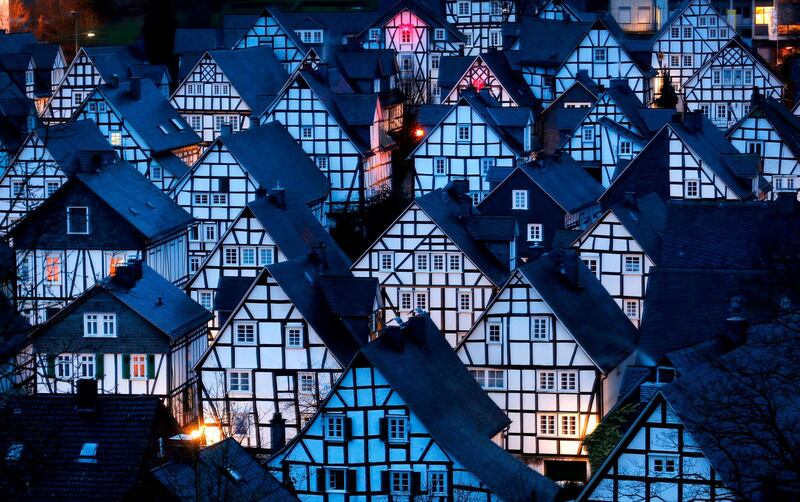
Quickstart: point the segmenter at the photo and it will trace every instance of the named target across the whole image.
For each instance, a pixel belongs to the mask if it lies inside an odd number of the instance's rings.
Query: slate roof
[[[612,207],[611,211],[623,225],[651,260],[657,265],[660,261],[662,246],[662,237],[665,230],[667,215],[667,206],[657,194],[652,193],[631,201],[626,201]]]
[[[260,115],[278,94],[289,76],[282,64],[275,55],[272,48],[268,46],[260,46],[245,49],[209,51],[209,55],[218,65],[232,86],[245,102],[253,115]]]
[[[200,450],[196,459],[175,460],[152,470],[153,475],[178,502],[216,502],[222,500],[243,500],[255,502],[281,502],[298,501],[297,497],[290,493],[273,475],[268,472],[233,438],[229,438]]]
[[[723,51],[730,49],[740,49],[750,58],[766,72],[770,73],[773,78],[782,83],[783,78],[775,72],[770,63],[749,46],[737,35],[718,51],[709,56],[703,66],[696,71],[684,85],[685,88],[690,89],[697,85],[699,79],[706,69],[711,67],[721,57],[723,57]]]
[[[56,395],[16,396],[0,401],[0,420],[7,425],[0,430],[0,451],[5,453],[13,443],[21,443],[23,447],[20,460],[12,463],[3,458],[4,466],[0,471],[0,485],[7,496],[17,500],[84,500],[115,501],[134,496],[136,488],[141,490],[146,477],[142,468],[152,462],[158,434],[172,435],[178,432],[178,426],[156,396],[118,396],[102,395],[97,398],[96,411],[92,413],[77,412],[77,395],[62,394]],[[96,462],[86,463],[77,461],[84,443],[97,443]]]
[[[359,80],[370,80],[381,77],[388,77],[397,73],[397,66],[394,51],[390,49],[358,50],[353,50],[344,46],[335,51],[334,60],[341,73],[346,79]]]
[[[87,153],[99,152],[109,157],[117,158],[115,151],[106,138],[100,131],[95,122],[91,120],[78,120],[76,121],[37,128],[34,133],[46,146],[48,152],[61,170],[68,174],[72,174],[80,169],[80,162]]]
[[[525,465],[491,441],[491,437],[509,424],[509,419],[493,402],[469,373],[428,316],[411,317],[403,328],[389,327],[374,341],[361,349],[360,355],[384,377],[429,432],[438,445],[487,485],[498,498],[508,501],[553,500],[558,489],[554,483]],[[358,358],[352,365],[359,367]]]
[[[470,230],[473,224],[473,220],[481,218],[480,214],[466,197],[457,194],[453,184],[449,184],[446,188],[437,190],[418,198],[414,201],[455,244],[495,285],[499,286],[504,283],[509,274],[508,267],[509,257],[505,256],[499,257],[493,254],[489,249],[486,242],[477,239]]]
[[[55,65],[56,58],[61,50],[59,44],[39,42],[31,32],[23,32],[19,33],[0,33],[0,65],[12,78],[21,92],[25,92],[26,85],[25,78],[25,73],[30,62],[33,61],[34,67],[34,94],[38,97],[49,97],[52,92],[52,85],[59,82],[52,82],[52,70]]]
[[[121,81],[128,79],[131,66],[141,64],[147,63],[142,53],[136,48],[129,46],[84,46],[80,48],[89,58],[92,62],[104,81],[108,82],[113,75],[117,75]]]
[[[542,120],[545,130],[545,134],[552,131],[558,133],[557,145],[550,145],[555,148],[564,144],[575,130],[583,121],[599,100],[599,89],[585,81],[577,80],[542,112]],[[589,103],[589,107],[580,108],[566,107],[567,103]]]
[[[250,277],[227,276],[221,275],[218,281],[214,298],[214,310],[225,312],[232,312],[239,304],[245,296],[256,278]]]
[[[140,80],[140,95],[138,99],[130,92],[131,81],[122,82],[117,85],[107,84],[98,86],[95,92],[101,95],[124,123],[136,135],[144,141],[146,147],[157,153],[199,144],[202,140],[150,79]],[[81,109],[85,111],[88,101],[82,105]]]
[[[28,117],[37,117],[38,126],[38,116],[34,103],[17,87],[6,73],[0,73],[0,143],[3,149],[13,154],[18,150],[27,134]]]
[[[225,146],[248,174],[264,188],[271,189],[280,186],[308,204],[327,198],[331,186],[330,182],[280,122],[275,121],[239,132],[220,136],[217,140]]]
[[[539,294],[558,319],[601,371],[607,373],[615,368],[635,350],[637,338],[636,329],[596,277],[578,257],[574,250],[547,253],[520,267],[519,271]]]
[[[519,40],[519,51],[512,51],[512,61],[521,65],[530,66],[558,67],[562,64],[584,37],[592,26],[592,22],[575,22],[540,19],[524,16],[519,23],[508,23],[503,26],[504,40]]]
[[[758,94],[754,94],[752,101],[752,107],[750,113],[744,117],[728,131],[727,137],[730,138],[735,130],[739,128],[749,118],[765,118],[774,129],[780,139],[786,146],[795,158],[800,158],[800,119],[789,110],[779,101],[773,98],[766,98],[762,95]]]
[[[372,10],[348,10],[308,12],[282,12],[275,8],[269,10],[279,18],[282,25],[289,31],[293,32],[300,29],[323,29],[323,43],[299,43],[302,50],[315,49],[323,61],[332,61],[335,54],[339,49],[345,39],[357,37],[363,31],[365,26],[371,26],[379,16],[379,12]]]
[[[369,25],[358,33],[358,37],[365,36],[370,28],[382,26],[400,12],[406,8],[422,20],[430,29],[439,28],[445,29],[448,34],[447,40],[451,42],[456,41],[465,41],[464,35],[452,24],[448,21],[442,13],[443,11],[439,6],[423,0],[389,0],[391,1],[379,3],[379,16]]]
[[[0,358],[14,355],[28,343],[28,336],[32,329],[28,319],[18,313],[15,306],[5,294],[0,293]]]
[[[602,185],[577,164],[570,155],[553,156],[541,157],[520,167],[528,176],[539,187],[547,194],[567,213],[574,213],[586,207],[596,204],[603,191]]]
[[[482,61],[519,107],[540,108],[540,102],[533,94],[530,88],[521,77],[519,69],[512,66],[507,51],[489,51],[473,57],[457,56],[450,56],[442,57],[440,61],[438,85],[442,88],[442,95],[446,96],[460,81],[466,72],[472,65]]]

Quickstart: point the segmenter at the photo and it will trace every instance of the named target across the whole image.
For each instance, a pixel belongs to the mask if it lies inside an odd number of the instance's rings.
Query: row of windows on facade
[[[443,470],[427,470],[427,485],[423,487],[414,487],[413,480],[417,477],[421,477],[421,473],[408,470],[388,470],[386,474],[386,489],[391,495],[402,496],[413,496],[415,488],[424,489],[427,495],[433,497],[448,497],[448,473]],[[343,467],[327,467],[318,469],[318,491],[323,491],[327,493],[346,493],[354,488],[354,477],[349,474],[356,472]]]
[[[55,251],[45,254],[43,261],[43,277],[46,283],[53,285],[61,284],[62,280],[62,273],[63,253]],[[104,253],[104,257],[105,263],[108,263],[108,275],[112,276],[115,274],[117,267],[124,265],[127,261],[139,258],[135,255],[129,255],[124,252],[115,252],[111,251]],[[34,265],[32,256],[28,255],[21,258],[17,270],[17,278],[20,283],[30,283],[33,279],[31,271]]]
[[[100,379],[105,376],[103,360],[104,354],[61,354],[47,358],[47,377],[61,380],[84,379]],[[155,354],[122,354],[121,378],[132,380],[151,380],[155,378]]]
[[[670,27],[670,38],[674,40],[678,39],[691,40],[697,35],[700,39],[711,38],[727,38],[728,32],[726,27],[717,27],[717,16],[698,16],[698,28],[708,28],[707,34],[697,31],[694,26],[679,25]]]
[[[231,132],[240,132],[242,116],[238,115],[229,115],[213,114],[213,131],[219,132],[227,125],[231,126]],[[201,133],[204,129],[203,116],[194,114],[188,114],[183,116],[186,121],[194,131]]]
[[[523,390],[542,392],[577,392],[579,388],[578,385],[578,372],[574,370],[536,370],[538,384],[536,388],[525,389]],[[481,387],[488,390],[501,390],[506,388],[506,378],[504,370],[492,369],[469,369],[470,374],[473,376]]]
[[[707,103],[702,103],[697,106],[702,115],[715,122],[718,126],[720,122],[725,121],[722,125],[726,125],[728,119],[734,119],[734,113],[730,110],[731,104],[729,103],[717,103],[712,110],[712,105]],[[750,112],[752,105],[748,103],[742,104],[742,116],[746,115]],[[712,111],[714,112],[712,116]]]
[[[582,143],[589,143],[594,144],[596,137],[595,128],[592,124],[588,126],[582,126],[580,135]],[[620,157],[625,157],[630,158],[632,155],[632,141],[625,139],[620,139],[619,143],[617,147],[617,152]],[[580,106],[567,106],[567,108],[583,108]],[[575,103],[569,103],[573,105]]]

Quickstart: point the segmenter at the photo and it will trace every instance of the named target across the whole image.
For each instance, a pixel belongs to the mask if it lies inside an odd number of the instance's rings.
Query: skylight
[[[8,461],[18,461],[21,457],[23,451],[24,445],[21,443],[12,443],[9,447],[7,452],[6,459]]]
[[[172,122],[179,131],[181,131],[185,130],[185,126],[177,119],[174,118],[170,120],[172,121]]]
[[[167,134],[169,134],[169,132],[167,128],[163,125],[160,125],[158,126],[162,133]]]
[[[97,461],[96,456],[98,447],[98,443],[87,443],[89,442],[83,444],[77,462],[84,463],[96,463]]]

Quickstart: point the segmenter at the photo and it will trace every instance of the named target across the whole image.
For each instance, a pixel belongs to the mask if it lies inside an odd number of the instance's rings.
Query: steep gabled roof
[[[133,65],[146,64],[147,62],[139,50],[131,46],[83,46],[80,50],[84,52],[92,62],[104,81],[108,82],[110,78],[114,75],[118,76],[120,80],[124,80],[128,78],[130,69]]]
[[[512,61],[519,64],[530,66],[538,66],[559,67],[579,44],[592,26],[592,22],[576,22],[540,19],[524,16],[520,23],[510,24],[505,24],[503,28],[504,38],[508,37],[515,38],[519,41],[519,50],[511,52]]]
[[[253,115],[260,115],[275,98],[289,76],[283,65],[276,57],[272,48],[267,45],[243,49],[229,50],[215,50],[208,53],[217,64],[225,76],[250,109]]]
[[[582,168],[568,154],[559,156],[541,157],[520,167],[534,183],[538,186],[548,195],[567,213],[574,213],[586,207],[596,204],[603,191],[603,186]]]
[[[630,320],[622,311],[597,278],[578,257],[572,249],[556,253],[547,253],[519,268],[519,272],[539,294],[576,341],[601,371],[607,373],[615,368],[636,349],[637,337],[636,330]]]
[[[473,65],[483,63],[492,73],[506,92],[511,96],[518,107],[540,108],[539,100],[533,95],[529,85],[524,82],[518,69],[512,66],[507,51],[487,51],[476,57],[450,56],[441,58],[439,72],[439,85],[442,89],[442,94],[447,96],[461,80]]]
[[[779,101],[773,98],[766,98],[759,94],[754,94],[752,102],[754,102],[750,112],[729,130],[727,134],[728,138],[731,138],[733,132],[741,126],[747,118],[758,118],[763,117],[770,123],[781,140],[791,152],[796,159],[800,159],[800,119],[789,110]]]
[[[443,9],[431,9],[431,7],[439,7],[423,0],[396,0],[379,5],[379,16],[369,25],[358,34],[359,37],[366,35],[370,28],[382,26],[404,10],[408,10],[417,16],[431,28],[444,28],[455,41],[465,41],[464,35],[442,15]]]
[[[0,143],[5,151],[15,153],[26,137],[29,117],[37,118],[38,116],[34,103],[17,87],[9,76],[3,72],[0,76]]]
[[[118,157],[114,149],[99,129],[95,122],[91,120],[78,120],[76,121],[37,128],[34,133],[44,145],[60,169],[69,175],[76,169],[81,158],[87,154],[97,152],[112,158]]]
[[[17,354],[28,342],[28,336],[31,332],[32,328],[28,320],[18,312],[15,305],[7,298],[5,294],[0,293],[0,360]]]
[[[770,74],[776,81],[782,82],[782,78],[773,70],[769,62],[765,61],[759,54],[743,42],[741,38],[738,36],[729,41],[727,44],[718,51],[707,58],[706,62],[690,77],[684,85],[686,89],[692,88],[697,85],[698,81],[706,71],[714,65],[718,58],[723,57],[723,52],[729,49],[739,49],[746,53],[750,58],[766,72]]]
[[[650,193],[636,200],[623,202],[614,206],[610,209],[650,259],[657,263],[661,255],[662,245],[662,237],[665,230],[667,215],[667,206],[657,194]]]

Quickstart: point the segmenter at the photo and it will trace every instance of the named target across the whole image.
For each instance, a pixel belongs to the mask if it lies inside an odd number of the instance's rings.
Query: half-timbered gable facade
[[[618,26],[612,26],[613,19],[607,16],[594,21],[576,46],[565,60],[554,76],[555,93],[556,97],[567,90],[577,80],[579,72],[586,71],[589,78],[599,85],[610,88],[612,79],[626,79],[629,87],[641,102],[648,103],[650,98],[650,69],[642,67],[626,46]]]
[[[41,126],[34,102],[15,86],[8,75],[0,72],[0,115],[4,119],[0,126],[0,168],[4,172],[32,129]]]
[[[126,82],[119,83],[112,79],[111,83],[99,85],[74,113],[74,120],[93,120],[120,157],[135,167],[148,179],[163,191],[167,192],[189,171],[188,167],[199,158],[201,139],[150,80],[143,80],[139,77],[132,77]]]
[[[497,185],[478,206],[478,210],[485,215],[515,217],[519,231],[516,255],[521,259],[538,256],[544,250],[563,243],[558,238],[563,229],[575,230],[587,228],[597,217],[599,212],[598,200],[603,191],[602,186],[566,155],[554,156],[540,156],[534,161],[514,168],[510,173],[498,170],[502,177]],[[524,199],[526,204],[521,203],[517,198]]]
[[[579,259],[573,250],[545,254],[516,270],[457,349],[458,355],[484,389],[509,417],[512,426],[503,433],[503,448],[523,457],[530,466],[558,480],[561,461],[586,463],[586,453],[582,445],[583,438],[592,431],[615,403],[622,371],[635,347],[635,330],[593,274]]]
[[[467,180],[470,194],[477,204],[491,189],[490,179],[494,170],[501,169],[507,171],[526,159],[531,152],[534,120],[532,110],[528,108],[502,106],[484,89],[480,94],[471,91],[464,93],[455,105],[427,105],[422,108],[417,119],[424,133],[423,139],[408,156],[414,161],[415,177],[414,189],[417,196],[424,195],[443,187],[453,180]]]
[[[512,106],[538,108],[539,103],[526,83],[521,77],[520,73],[513,68],[507,53],[500,51],[490,51],[477,56],[449,56],[441,59],[439,73],[439,91],[435,90],[433,102],[437,104],[437,91],[441,98],[441,103],[449,105],[456,104],[460,96],[465,90],[472,89],[479,92],[485,89],[503,106]]]
[[[447,21],[453,24],[465,37],[464,53],[468,56],[476,56],[488,50],[503,48],[502,26],[506,23],[515,23],[518,17],[517,2],[513,0],[488,0],[472,1],[446,0],[443,4]]]
[[[517,232],[515,219],[508,217],[482,216],[472,205],[465,181],[457,180],[443,189],[439,189],[417,199],[401,215],[361,257],[355,261],[351,269],[356,277],[377,277],[380,284],[383,304],[382,317],[386,322],[397,317],[405,319],[417,308],[425,309],[453,347],[464,336],[516,264],[514,241]]]
[[[119,162],[94,172],[76,173],[44,202],[31,211],[13,227],[8,236],[16,255],[18,277],[17,300],[20,311],[29,317],[33,323],[39,323],[130,259],[141,259],[166,279],[178,285],[186,281],[188,274],[186,263],[187,233],[193,218],[127,163]]]
[[[428,498],[454,500],[553,501],[558,490],[554,483],[526,467],[490,440],[507,425],[508,420],[492,401],[478,387],[427,316],[411,318],[401,327],[388,327],[377,340],[362,348],[344,372],[306,428],[269,460],[269,466],[293,486],[300,500],[335,500],[342,498],[361,500]]]
[[[234,49],[243,49],[261,46],[270,47],[278,61],[290,72],[294,72],[309,51],[297,33],[285,27],[281,20],[277,11],[272,8],[265,8],[251,26],[235,44]]]
[[[714,122],[718,127],[725,131],[742,119],[751,110],[751,99],[753,92],[759,92],[766,97],[780,100],[783,95],[783,84],[780,79],[759,56],[737,38],[731,41],[717,53],[708,58],[705,64],[690,78],[684,83],[683,92],[686,107],[691,110],[701,112]]]
[[[360,48],[355,49],[349,46],[344,46],[335,51],[333,59],[325,62],[329,65],[337,69],[341,76],[356,93],[390,93],[398,88],[399,73],[394,51],[389,49],[364,50]]]
[[[11,33],[5,32],[0,35],[0,66],[12,79],[20,91],[35,103],[37,110],[41,111],[46,104],[63,77],[66,66],[64,52],[59,44],[39,42],[32,32],[19,32]]]
[[[536,11],[535,17],[539,19],[563,21],[579,21],[584,20],[591,15],[582,10],[579,5],[575,5],[571,2],[567,0],[548,0],[541,5]]]
[[[391,154],[394,144],[384,129],[383,111],[378,94],[355,94],[351,92],[335,94],[322,79],[320,72],[308,69],[301,69],[293,74],[276,99],[262,117],[262,123],[267,120],[275,120],[285,125],[287,130],[331,182],[330,204],[337,208],[345,208],[363,204],[368,197],[391,185]]]
[[[179,289],[139,260],[116,267],[113,275],[97,283],[36,330],[31,339],[36,365],[35,393],[76,393],[79,380],[96,379],[100,394],[142,394],[160,396],[181,425],[186,425],[197,418],[195,363],[208,347],[208,329],[206,324],[211,314],[189,298]]]
[[[170,102],[207,144],[222,134],[223,125],[229,125],[235,133],[252,126],[251,121],[261,115],[280,90],[288,78],[288,74],[282,63],[268,46],[258,46],[246,49],[208,51],[200,58],[172,95]]]
[[[658,195],[651,193],[640,198],[632,197],[608,210],[574,242],[574,246],[584,262],[596,276],[624,313],[637,327],[640,323],[644,306],[643,302],[650,270],[657,264],[661,251],[661,236],[664,230],[667,208]]]
[[[135,48],[126,46],[106,46],[104,47],[82,47],[67,69],[62,80],[58,83],[58,87],[54,90],[53,95],[42,113],[43,120],[48,123],[61,123],[69,120],[75,112],[96,86],[110,81],[114,75],[121,80],[125,80],[131,76],[131,68],[135,65],[142,65],[146,63],[142,55]],[[156,72],[158,81],[154,83],[161,89],[169,86],[168,75],[162,72]]]
[[[459,55],[464,45],[464,36],[440,14],[430,10],[429,5],[411,0],[401,0],[395,4],[359,34],[357,38],[365,49],[391,49],[395,51],[400,74],[400,86],[412,104],[430,103],[432,91],[438,84],[439,63],[442,57]]]
[[[754,94],[752,110],[730,130],[727,135],[733,146],[742,153],[755,153],[760,155],[762,163],[762,174],[772,185],[773,194],[780,192],[796,192],[800,187],[800,119],[784,106],[780,100],[765,97],[760,94]]]
[[[90,169],[93,162],[98,168],[114,162],[118,159],[112,147],[93,121],[81,120],[73,122],[37,128],[31,131],[0,179],[0,210],[2,221],[1,227],[3,235],[17,221],[51,195],[76,171],[83,169]]]
[[[173,196],[178,204],[193,215],[198,224],[190,231],[189,260],[191,268],[197,267],[217,243],[222,235],[248,202],[256,198],[258,188],[269,189],[283,187],[310,207],[320,221],[325,222],[325,205],[330,189],[330,183],[280,123],[272,122],[237,133],[225,134],[217,138],[206,150],[184,178],[176,185]]]
[[[687,112],[682,115],[677,115],[654,136],[640,154],[627,164],[615,178],[600,201],[605,207],[610,207],[624,200],[626,193],[634,193],[638,198],[652,192],[664,199],[745,200],[753,197],[755,193],[761,190],[759,182],[760,158],[753,154],[743,154],[736,150],[714,124],[698,112]]]
[[[239,304],[221,327],[219,333],[197,365],[205,427],[217,428],[223,436],[232,436],[243,445],[262,450],[274,450],[284,445],[273,445],[272,416],[278,412],[285,421],[286,437],[294,437],[314,413],[358,348],[369,340],[379,296],[377,280],[369,278],[355,278],[337,256],[321,247],[301,257],[267,266],[254,278]]]
[[[735,29],[729,25],[726,19],[718,13],[708,0],[684,0],[675,10],[652,38],[652,49],[651,66],[659,72],[654,81],[654,100],[660,96],[659,82],[666,72],[679,96],[684,84],[715,54],[728,44],[736,35]]]
[[[201,264],[195,255],[190,257],[190,271],[192,277],[184,288],[192,298],[208,307],[213,306],[215,318],[211,324],[212,335],[238,305],[245,291],[264,266],[304,256],[316,246],[324,245],[328,254],[334,254],[344,263],[351,264],[349,260],[339,248],[306,203],[285,189],[258,190],[254,200],[250,201],[222,234],[217,244]]]

